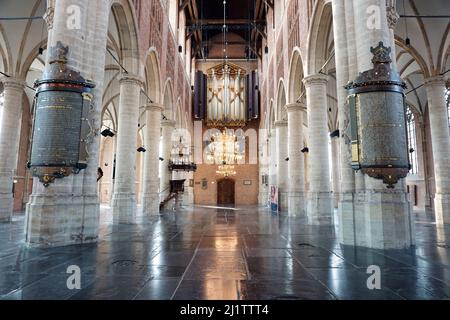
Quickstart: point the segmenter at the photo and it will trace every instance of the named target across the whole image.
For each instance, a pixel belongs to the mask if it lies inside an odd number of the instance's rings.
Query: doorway
[[[217,186],[217,204],[220,205],[234,205],[235,203],[235,183],[233,180],[229,179],[223,179],[218,181]]]

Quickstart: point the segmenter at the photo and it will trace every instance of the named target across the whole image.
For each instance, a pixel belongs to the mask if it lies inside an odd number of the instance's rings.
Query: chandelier
[[[210,137],[210,143],[206,152],[208,162],[212,164],[214,163],[223,165],[236,163],[240,161],[244,158],[244,152],[240,151],[240,143],[236,135],[232,131],[225,128],[221,133],[217,132]]]
[[[189,146],[188,146],[183,142],[183,138],[184,137],[180,136],[179,141],[175,144],[173,146],[171,151],[171,155],[169,163],[169,171],[196,171],[197,167],[195,163],[192,160],[192,154]]]

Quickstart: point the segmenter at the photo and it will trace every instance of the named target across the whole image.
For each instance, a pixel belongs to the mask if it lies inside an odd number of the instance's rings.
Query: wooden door
[[[235,204],[235,183],[233,180],[229,179],[224,179],[217,182],[217,204],[222,205],[231,205]]]

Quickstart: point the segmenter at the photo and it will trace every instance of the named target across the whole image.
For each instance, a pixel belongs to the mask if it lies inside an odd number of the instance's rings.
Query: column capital
[[[312,74],[305,77],[304,76],[303,82],[306,87],[314,85],[326,85],[328,81],[328,75],[320,73],[315,73],[317,74]]]
[[[425,86],[441,86],[445,87],[446,81],[445,76],[443,75],[434,75],[436,76],[432,76],[425,79],[424,82]]]
[[[390,29],[394,29],[400,17],[401,16],[397,13],[396,9],[393,4],[389,4],[386,8],[386,10],[387,22]]]
[[[148,103],[141,107],[144,111],[153,111],[162,112],[164,109],[164,105],[157,103]]]
[[[124,83],[135,84],[140,86],[141,87],[142,87],[144,83],[144,79],[141,77],[137,75],[124,73],[120,75],[118,79],[120,84]]]
[[[275,121],[274,125],[276,128],[283,127],[287,127],[288,123],[288,121],[284,120],[278,120],[276,121]]]
[[[0,83],[2,83],[5,89],[8,88],[10,88],[20,90],[24,89],[24,88],[26,85],[25,81],[13,77],[9,77],[4,76],[0,77]]]
[[[172,127],[174,128],[176,124],[177,123],[173,120],[162,120],[161,122],[161,126],[164,127]]]
[[[301,111],[306,111],[307,109],[305,104],[303,103],[289,103],[291,104],[287,104],[285,107],[288,113],[290,112]]]
[[[47,25],[47,29],[49,30],[53,29],[54,15],[54,13],[55,11],[53,6],[49,6],[47,10],[44,14],[43,18]]]

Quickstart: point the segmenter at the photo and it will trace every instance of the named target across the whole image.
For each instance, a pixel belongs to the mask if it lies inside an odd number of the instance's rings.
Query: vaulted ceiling
[[[411,106],[413,106],[417,112],[423,114],[427,103],[427,98],[425,89],[423,85],[425,78],[450,71],[450,4],[448,0],[434,0],[430,1],[414,0],[397,0],[397,10],[401,17],[395,27],[397,66],[402,77],[409,87],[407,91],[407,99]],[[409,44],[406,44],[406,38],[409,38]]]

